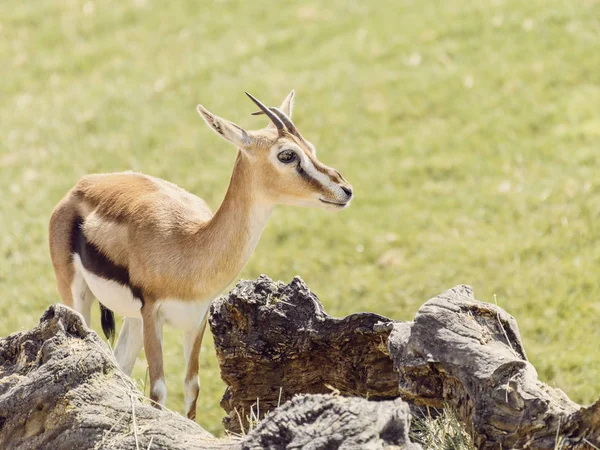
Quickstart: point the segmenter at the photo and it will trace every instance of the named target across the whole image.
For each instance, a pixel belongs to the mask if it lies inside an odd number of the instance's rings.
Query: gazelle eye
[[[279,160],[280,161],[286,164],[293,162],[297,157],[296,153],[290,150],[285,150],[281,152],[277,156]]]

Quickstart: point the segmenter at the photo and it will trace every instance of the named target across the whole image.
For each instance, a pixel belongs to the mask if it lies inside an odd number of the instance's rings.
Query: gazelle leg
[[[73,295],[71,287],[74,276],[74,269],[72,265],[65,268],[55,268],[56,274],[57,285],[60,296],[64,304],[70,308],[74,309],[73,299]]]
[[[189,419],[195,420],[196,414],[196,405],[200,386],[198,374],[199,370],[199,356],[204,333],[206,326],[208,315],[208,311],[199,326],[191,332],[186,332],[184,336],[184,350],[186,365],[184,384],[184,390],[186,410],[186,414]]]
[[[91,324],[91,307],[94,300],[94,297],[80,272],[75,271],[75,273],[71,285],[71,290],[73,302],[73,309],[83,315],[85,321],[88,328]]]
[[[144,347],[149,370],[150,382],[150,399],[155,402],[155,406],[159,408],[165,405],[167,395],[167,391],[164,374],[162,344],[162,324],[159,319],[157,313],[157,309],[151,304],[146,303],[141,309],[143,325],[143,335]]]
[[[127,317],[124,320],[114,351],[115,357],[120,368],[126,375],[131,376],[135,362],[140,351],[144,344],[142,319]]]

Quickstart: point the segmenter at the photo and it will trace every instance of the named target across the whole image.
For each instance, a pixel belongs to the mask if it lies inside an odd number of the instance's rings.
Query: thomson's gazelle
[[[227,193],[217,212],[213,215],[204,201],[169,182],[143,174],[128,172],[84,176],[57,205],[50,220],[49,235],[50,249],[59,291],[64,303],[82,314],[89,326],[91,306],[95,297],[100,302],[102,327],[107,337],[115,336],[113,311],[126,317],[115,348],[115,356],[124,373],[131,374],[138,353],[144,345],[149,368],[151,400],[163,406],[166,399],[162,347],[162,325],[166,322],[184,331],[186,413],[189,418],[194,419],[199,388],[198,374],[200,350],[208,306],[237,276],[251,255],[275,205],[286,204],[317,207],[329,210],[340,210],[348,205],[352,196],[351,187],[337,171],[322,164],[317,158],[314,146],[301,136],[291,119],[294,96],[293,90],[279,108],[267,107],[248,94],[260,109],[272,122],[260,131],[248,131],[211,113],[199,104],[198,111],[210,128],[237,147],[238,152]]]

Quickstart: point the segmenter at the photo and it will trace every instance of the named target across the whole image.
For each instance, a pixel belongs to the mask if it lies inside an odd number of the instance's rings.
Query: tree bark
[[[425,303],[416,315],[414,322],[398,322],[375,314],[359,313],[340,319],[329,316],[317,298],[298,277],[288,285],[262,276],[255,281],[242,281],[229,294],[212,303],[209,319],[223,378],[228,387],[221,404],[228,414],[224,421],[226,428],[236,431],[248,426],[247,417],[268,411],[297,393],[321,393],[334,390],[343,395],[383,399],[400,397],[414,406],[441,408],[446,404],[454,407],[463,423],[473,435],[476,446],[481,449],[502,448],[554,449],[559,440],[565,448],[579,449],[600,447],[600,401],[586,409],[571,401],[561,390],[551,388],[538,380],[536,370],[527,360],[515,319],[501,308],[475,300],[470,286],[459,286]]]
[[[386,327],[376,328],[377,324],[390,323],[389,319],[373,313],[357,313],[340,320],[329,316],[317,298],[297,276],[289,285],[274,282],[265,275],[254,281],[241,281],[229,294],[214,301],[210,309],[209,322],[213,335],[222,377],[228,387],[221,404],[228,414],[224,421],[226,429],[238,433],[248,428],[248,417],[272,410],[298,393],[318,394],[339,391],[348,396],[359,396],[371,399],[393,399],[399,396],[399,378],[393,367],[386,344],[390,332]]]
[[[39,326],[25,333],[16,333],[0,341],[0,448],[5,449],[160,449],[238,449],[240,443],[218,440],[195,423],[169,411],[161,411],[151,406],[131,380],[118,369],[107,345],[92,331],[85,326],[82,316],[61,305],[50,306],[41,318]]]
[[[418,450],[422,447],[409,441],[410,410],[407,404],[398,399],[394,401],[369,401],[359,398],[346,398],[329,395],[306,395],[296,397],[282,406],[266,417],[250,435],[243,441],[242,450],[285,449],[315,450],[320,449],[359,450],[375,450],[396,448],[407,450]]]
[[[554,449],[560,441],[562,448],[577,449],[591,449],[600,446],[600,400],[587,409],[571,401],[566,394],[539,381],[535,368],[527,360],[515,319],[499,307],[475,300],[472,289],[468,286],[458,286],[424,303],[412,323],[395,323],[391,325],[391,334],[388,342],[395,368],[399,373],[402,398],[421,405],[439,408],[448,403],[455,407],[462,421],[474,437],[475,445],[481,449],[512,448]]]

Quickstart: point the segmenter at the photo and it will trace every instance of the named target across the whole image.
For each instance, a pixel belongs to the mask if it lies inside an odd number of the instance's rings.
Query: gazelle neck
[[[202,248],[197,250],[212,256],[203,261],[204,265],[209,260],[212,267],[205,267],[218,278],[226,278],[227,285],[243,268],[254,250],[270,216],[273,208],[273,204],[263,201],[257,191],[248,157],[238,152],[227,192],[223,201],[216,213],[201,231],[202,235],[200,242]]]

